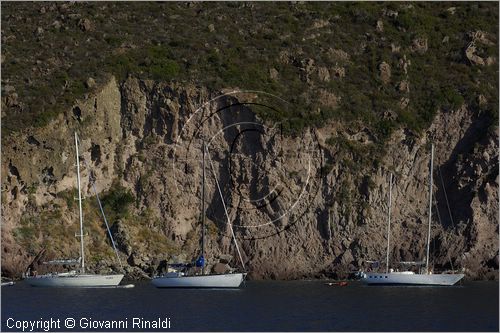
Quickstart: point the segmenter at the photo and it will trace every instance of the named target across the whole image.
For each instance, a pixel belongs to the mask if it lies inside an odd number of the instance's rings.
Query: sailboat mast
[[[201,210],[202,216],[202,253],[203,259],[205,256],[205,143],[203,139],[202,151],[203,149],[202,156],[202,208],[202,212]],[[204,274],[205,267],[203,264],[202,269],[202,274]]]
[[[428,226],[427,244],[426,265],[426,274],[430,273],[429,272],[429,261],[430,243],[431,225],[432,203],[432,196],[433,174],[433,166],[434,150],[434,146],[435,145],[431,144],[431,154],[430,165],[429,186],[429,197]]]
[[[388,273],[389,269],[389,262],[390,242],[390,236],[391,216],[391,212],[392,192],[392,188],[393,174],[391,173],[390,175],[389,188],[388,217],[387,239],[387,249],[386,254],[387,252],[386,259],[386,273]]]
[[[81,267],[81,272],[83,273],[85,272],[85,268],[84,245],[83,222],[82,204],[81,191],[80,169],[79,160],[78,141],[78,137],[76,131],[75,133],[75,141],[76,155],[77,177],[78,192],[79,210],[80,232],[80,245]]]

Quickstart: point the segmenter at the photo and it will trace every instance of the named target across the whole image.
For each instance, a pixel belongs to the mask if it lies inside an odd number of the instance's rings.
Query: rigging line
[[[217,177],[212,161],[210,154],[207,148],[205,146],[205,149],[207,149],[206,153],[208,156],[212,172],[214,176],[218,190],[223,206],[229,227],[236,247],[239,257],[241,263],[244,271],[246,271],[246,268],[244,263],[242,257],[231,223],[229,217],[224,199],[222,193]]]
[[[448,211],[452,225],[453,229],[455,229],[455,226],[451,210],[448,199],[447,194],[442,175],[440,168],[440,166],[438,166],[438,172],[440,177],[441,183],[443,190],[444,195],[447,206]]]
[[[434,204],[440,225],[443,226],[439,211],[437,204],[437,200],[434,200]],[[445,233],[443,229],[444,236],[443,237],[446,248],[448,244],[448,234]],[[452,269],[453,271],[453,264],[448,250],[447,253],[448,259],[449,261]],[[434,250],[435,252],[435,247]]]
[[[93,171],[92,170],[88,165],[86,161],[84,159],[84,163],[86,167],[90,170],[89,175],[89,181],[92,185],[93,191],[97,199],[99,207],[105,223],[106,225],[107,231],[110,238],[119,264],[122,271],[123,271],[123,266],[119,256],[117,248],[115,242],[111,233],[107,219],[105,215],[104,210],[99,197],[95,184],[95,182],[92,176]]]

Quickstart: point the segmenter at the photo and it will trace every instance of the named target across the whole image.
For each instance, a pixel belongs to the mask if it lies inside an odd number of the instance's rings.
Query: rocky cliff
[[[498,273],[498,3],[492,2],[276,2],[117,2],[6,2],[1,4],[2,128],[2,274],[18,276],[33,260],[35,265],[49,258],[78,257],[78,224],[73,131],[79,134],[83,178],[86,255],[90,270],[105,272],[118,267],[89,179],[94,179],[127,273],[132,278],[150,276],[164,269],[167,262],[192,260],[200,249],[203,146],[205,141],[207,253],[211,270],[221,271],[241,266],[227,220],[231,221],[240,244],[243,263],[253,278],[343,277],[372,261],[386,257],[389,175],[394,174],[390,262],[424,260],[427,228],[430,145],[435,144],[433,223],[431,238],[431,263],[436,270],[465,269],[469,278],[494,278]]]
[[[332,120],[315,129],[309,127],[298,133],[288,133],[281,124],[263,120],[260,116],[267,108],[287,113],[288,102],[262,92],[217,91],[194,85],[129,78],[120,83],[112,76],[95,93],[87,95],[44,127],[29,127],[4,138],[2,144],[2,274],[18,276],[44,247],[47,257],[78,257],[78,240],[73,237],[79,226],[75,201],[76,177],[73,131],[78,131],[81,143],[82,170],[87,257],[92,271],[105,271],[118,268],[89,183],[91,171],[105,206],[125,269],[131,278],[155,274],[168,261],[191,260],[199,254],[202,165],[202,141],[208,145],[205,163],[206,176],[207,256],[211,267],[218,262],[241,267],[224,210],[225,205],[240,246],[244,263],[251,277],[285,279],[327,276],[342,277],[362,267],[367,260],[384,260],[386,252],[387,205],[389,173],[394,173],[390,262],[424,259],[427,225],[430,142],[435,144],[433,227],[431,237],[431,262],[436,270],[465,269],[469,278],[498,277],[498,133],[488,128],[490,116],[464,104],[455,109],[440,110],[428,129],[420,134],[404,129],[395,130],[375,156],[368,156],[376,142],[373,132],[361,123],[354,125]]]

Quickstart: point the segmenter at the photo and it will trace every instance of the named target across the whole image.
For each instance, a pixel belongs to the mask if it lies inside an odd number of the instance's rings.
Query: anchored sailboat
[[[61,264],[65,265],[70,264],[79,264],[80,266],[79,272],[74,270],[66,273],[53,273],[41,275],[35,275],[27,276],[26,280],[31,286],[44,287],[108,287],[117,286],[121,281],[124,276],[123,274],[111,274],[107,275],[91,274],[85,274],[85,267],[84,239],[83,226],[82,198],[81,193],[80,170],[80,165],[78,147],[78,137],[75,131],[76,164],[77,170],[78,200],[79,204],[79,211],[80,233],[78,236],[80,237],[80,258],[76,260],[55,260],[46,263],[49,264]]]
[[[204,141],[202,148],[203,151],[202,156],[202,209],[202,238],[201,254],[196,261],[195,266],[201,268],[201,274],[197,275],[190,275],[182,271],[183,265],[176,265],[174,270],[163,275],[152,279],[152,284],[157,287],[164,288],[239,288],[245,278],[246,273],[209,274],[205,274],[205,155],[206,149]],[[227,211],[219,184],[217,178],[215,178],[216,182],[228,222],[242,265],[244,266],[236,239],[228,216]]]
[[[392,189],[392,173],[390,177],[389,196],[388,229],[387,240],[386,273],[361,272],[361,282],[372,285],[379,284],[385,285],[389,284],[400,285],[438,285],[447,286],[454,285],[464,277],[464,274],[433,274],[429,269],[430,236],[431,230],[432,200],[433,168],[434,146],[431,144],[430,178],[429,181],[429,217],[426,252],[425,269],[424,273],[417,273],[408,270],[406,271],[396,272],[389,268],[390,233],[391,213]],[[424,262],[403,262],[403,264],[421,264]]]

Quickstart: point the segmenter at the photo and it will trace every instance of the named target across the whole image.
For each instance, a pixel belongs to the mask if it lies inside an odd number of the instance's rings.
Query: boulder
[[[494,57],[487,57],[485,62],[487,66],[488,66],[492,65],[496,63],[496,58]]]
[[[379,65],[380,77],[382,81],[382,82],[386,84],[390,82],[391,72],[391,68],[389,64],[385,62],[383,62]]]
[[[401,109],[405,109],[409,104],[410,100],[408,97],[402,97],[399,102],[398,104]]]
[[[128,227],[123,223],[124,222],[120,220],[112,225],[111,230],[114,239],[118,249],[128,255],[131,255],[132,249],[130,238],[130,231]]]
[[[318,76],[321,81],[328,82],[330,81],[330,74],[327,68],[325,67],[319,67],[318,70]]]
[[[18,104],[18,97],[17,93],[12,93],[6,97],[6,102],[5,102],[7,106],[11,107],[12,106],[17,106]]]
[[[488,101],[484,95],[480,94],[478,97],[478,104],[481,106],[487,105]]]
[[[391,51],[392,53],[396,53],[400,52],[401,48],[402,47],[393,43],[391,43]]]
[[[61,22],[57,20],[52,23],[52,27],[58,30],[59,29],[61,28]]]
[[[96,82],[95,81],[92,77],[90,77],[86,80],[85,84],[87,88],[91,88],[94,87]]]
[[[224,264],[228,264],[233,260],[233,256],[226,254],[224,254],[219,256],[219,262]]]
[[[398,85],[398,89],[400,92],[409,93],[410,91],[409,82],[406,80],[402,80]]]
[[[224,274],[230,271],[230,269],[229,265],[221,263],[216,263],[212,268],[212,272],[216,274]]]
[[[270,68],[269,73],[271,79],[276,80],[278,78],[279,72],[274,68]]]
[[[426,52],[428,49],[428,42],[427,38],[421,37],[417,37],[419,38],[414,39],[412,43],[411,48],[412,52],[417,52],[422,54]]]
[[[88,19],[87,18],[83,18],[78,21],[78,26],[83,32],[92,30],[93,26],[92,27],[92,22]]]
[[[473,42],[471,42],[468,46],[465,51],[465,55],[468,60],[469,60],[471,64],[476,65],[485,65],[485,60],[476,54],[476,50],[475,43]]]
[[[346,74],[345,69],[344,67],[336,66],[333,69],[333,73],[334,77],[339,78],[344,78]]]

